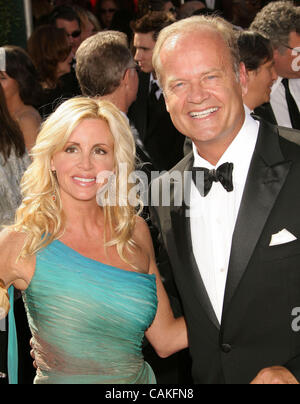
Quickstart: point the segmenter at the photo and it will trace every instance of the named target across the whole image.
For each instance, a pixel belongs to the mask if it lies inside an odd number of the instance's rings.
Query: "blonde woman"
[[[64,103],[45,122],[32,152],[33,162],[24,176],[22,182],[23,202],[18,211],[15,225],[0,234],[0,277],[2,281],[2,306],[5,310],[5,289],[11,285],[22,290],[34,343],[35,356],[38,369],[35,383],[155,383],[155,377],[151,368],[143,359],[141,349],[144,334],[160,356],[166,357],[187,346],[187,333],[184,318],[174,319],[171,309],[156,266],[151,240],[147,226],[136,214],[136,208],[127,204],[100,207],[96,201],[98,188],[97,179],[105,173],[114,173],[118,190],[120,176],[119,165],[127,167],[128,177],[134,169],[135,144],[129,128],[119,111],[112,103],[86,98],[75,98]]]
[[[101,27],[100,22],[99,22],[97,17],[90,11],[86,9],[76,5],[75,4],[72,8],[75,10],[80,20],[81,32],[81,39],[82,43],[84,41],[91,36],[92,36],[98,32],[101,31]]]

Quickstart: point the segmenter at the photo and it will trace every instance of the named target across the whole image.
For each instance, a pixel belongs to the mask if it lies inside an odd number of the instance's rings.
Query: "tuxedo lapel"
[[[189,207],[191,180],[191,174],[185,182],[185,188],[184,190],[179,187],[176,187],[176,182],[173,183],[171,189],[171,210],[172,232],[172,237],[174,237],[177,252],[179,259],[178,265],[180,266],[181,282],[185,284],[185,289],[190,291],[200,303],[212,323],[219,329],[220,325],[213,308],[201,277],[193,252],[191,236],[189,212]],[[184,171],[190,172],[193,164],[193,153],[191,153],[190,157],[180,171],[183,175]],[[185,202],[180,206],[174,206],[174,201],[179,200],[180,196]],[[181,192],[181,196],[177,194]]]
[[[284,184],[292,163],[285,160],[280,149],[277,129],[265,122],[261,122],[258,140],[252,160],[233,236],[231,253],[226,286],[223,310],[223,316],[225,315],[234,294],[242,278],[271,211]]]
[[[257,116],[269,122],[274,125],[277,125],[277,121],[272,107],[270,103],[266,103],[261,106],[256,108],[254,112]]]

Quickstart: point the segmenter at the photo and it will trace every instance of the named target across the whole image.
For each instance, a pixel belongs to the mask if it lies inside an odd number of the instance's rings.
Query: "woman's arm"
[[[6,317],[8,313],[10,308],[9,297],[7,292],[8,288],[16,278],[16,275],[10,263],[11,259],[13,246],[12,245],[12,235],[6,231],[2,231],[0,234],[0,254],[1,258],[0,263],[0,320]]]
[[[179,351],[188,347],[188,336],[186,323],[184,317],[182,317],[175,319],[171,308],[169,300],[161,279],[155,260],[155,255],[150,233],[147,224],[139,219],[139,239],[141,240],[143,250],[149,254],[150,260],[150,265],[149,274],[156,274],[158,305],[158,309],[154,321],[145,334],[148,340],[154,348],[159,356],[165,358]]]
[[[25,259],[18,259],[20,253],[24,244],[26,235],[24,233],[20,233],[6,229],[0,232],[0,279],[7,290],[13,284],[18,290],[25,290],[28,286],[33,275],[35,264],[35,257],[29,257]]]

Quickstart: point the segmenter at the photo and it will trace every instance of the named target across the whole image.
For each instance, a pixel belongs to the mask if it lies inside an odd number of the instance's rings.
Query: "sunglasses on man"
[[[100,13],[103,14],[111,14],[117,11],[115,10],[117,9],[111,8],[107,9],[100,9]]]
[[[69,34],[68,32],[67,35],[69,37],[75,38],[74,39],[79,37],[81,34],[81,30],[76,30]]]

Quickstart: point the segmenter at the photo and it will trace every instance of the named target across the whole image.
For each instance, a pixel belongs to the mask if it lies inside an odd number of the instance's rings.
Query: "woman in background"
[[[118,0],[98,0],[96,4],[96,14],[98,18],[103,29],[107,30],[112,28],[111,27],[112,21],[115,14],[120,8],[120,5]]]
[[[13,222],[16,210],[19,206],[21,202],[20,186],[20,182],[24,172],[27,168],[31,161],[26,151],[24,139],[23,135],[16,121],[12,119],[8,111],[2,87],[0,85],[0,226],[10,224]]]
[[[20,182],[24,173],[31,161],[26,151],[24,139],[23,135],[16,121],[12,119],[8,111],[2,87],[0,85],[0,229],[4,225],[8,225],[14,223],[15,213],[21,202]],[[20,377],[20,381],[25,383],[32,373],[28,345],[29,331],[28,326],[25,321],[25,315],[22,300],[20,299],[15,302],[15,311],[17,322],[19,341],[19,345],[21,354],[19,360],[20,368],[28,370]],[[0,321],[0,374],[3,374],[0,378],[0,384],[7,384],[7,348],[7,324],[5,320]],[[0,291],[0,305],[7,296]],[[0,290],[1,288],[1,279],[0,281]],[[0,311],[0,319],[1,317],[1,309]]]
[[[34,145],[37,135],[40,128],[41,118],[36,108],[38,104],[41,92],[41,88],[36,70],[28,54],[21,48],[14,46],[6,46],[1,48],[4,56],[5,64],[5,69],[0,70],[0,82],[3,89],[9,113],[12,119],[17,122],[23,134],[26,148],[29,152]]]
[[[101,31],[101,27],[100,23],[95,15],[90,11],[81,7],[74,5],[73,8],[76,12],[80,20],[81,34],[81,40],[82,42],[86,39],[100,31]]]
[[[47,118],[56,108],[62,101],[73,97],[80,94],[78,83],[74,72],[71,66],[73,58],[70,45],[69,45],[66,32],[63,30],[51,25],[45,25],[37,28],[29,39],[27,45],[29,54],[38,72],[43,89],[42,96],[39,105],[39,110],[43,119]]]

